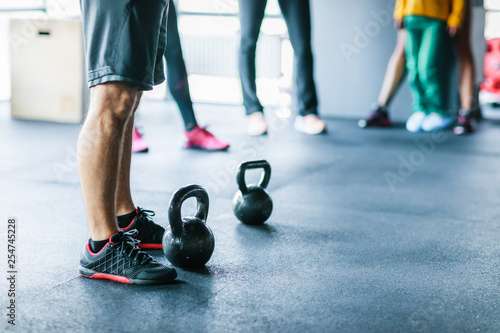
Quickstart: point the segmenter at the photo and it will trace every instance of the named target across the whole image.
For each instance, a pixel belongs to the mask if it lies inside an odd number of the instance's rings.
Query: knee
[[[294,48],[294,56],[297,62],[302,63],[311,63],[313,60],[313,56],[311,48],[305,47]]]
[[[240,46],[239,48],[240,54],[246,55],[255,54],[256,51],[257,39],[251,38],[243,38],[243,36],[240,42]]]
[[[135,109],[136,103],[140,97],[140,94],[134,86],[121,83],[113,83],[109,84],[104,84],[93,87],[91,91],[91,101],[89,113],[92,113],[94,117],[98,120],[99,127],[105,132],[110,131],[121,130],[125,125],[128,119],[132,117]]]
[[[427,85],[435,83],[439,74],[438,71],[439,70],[437,66],[422,66],[418,68],[418,72],[419,78],[422,83]]]

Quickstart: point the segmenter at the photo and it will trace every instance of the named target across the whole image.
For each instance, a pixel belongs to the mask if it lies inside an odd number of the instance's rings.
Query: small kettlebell
[[[272,211],[273,205],[271,198],[265,189],[270,181],[271,171],[270,164],[265,160],[260,160],[256,161],[242,162],[238,168],[236,178],[239,188],[239,190],[233,198],[233,211],[237,218],[243,223],[251,225],[259,225],[264,223],[270,216]],[[263,172],[258,185],[252,184],[248,187],[245,181],[245,172],[249,169],[257,169],[262,168]]]
[[[162,243],[165,256],[174,266],[180,267],[193,268],[205,265],[211,257],[214,250],[215,242],[213,233],[206,223],[209,206],[209,199],[208,194],[204,188],[198,185],[188,185],[181,188],[174,193],[170,201],[168,214],[169,220],[169,224],[164,234]],[[181,218],[181,208],[184,201],[191,197],[196,197],[197,201],[197,214],[193,217],[187,217]]]

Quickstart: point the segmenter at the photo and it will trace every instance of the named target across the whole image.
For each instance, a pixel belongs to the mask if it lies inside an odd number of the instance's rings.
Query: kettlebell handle
[[[168,215],[172,232],[175,237],[180,237],[183,229],[182,223],[181,208],[185,200],[191,197],[196,197],[197,201],[197,211],[195,217],[206,223],[209,207],[209,197],[207,191],[200,185],[193,184],[182,187],[174,193],[170,201]]]
[[[259,186],[265,189],[270,181],[271,172],[271,168],[269,163],[265,160],[258,160],[256,161],[250,161],[241,163],[238,169],[236,178],[240,191],[244,194],[248,194],[248,189],[247,185],[245,181],[245,174],[246,170],[251,169],[257,169],[262,168],[263,170],[258,186]]]

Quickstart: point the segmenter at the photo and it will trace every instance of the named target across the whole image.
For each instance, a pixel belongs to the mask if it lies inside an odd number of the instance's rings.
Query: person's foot
[[[294,127],[297,131],[312,135],[326,133],[326,124],[316,114],[310,114],[305,116],[298,116],[295,121]]]
[[[446,117],[439,114],[435,112],[431,112],[430,114],[426,116],[422,123],[422,130],[426,132],[436,131],[443,130],[447,128],[452,124],[452,120],[450,117]]]
[[[264,135],[267,134],[267,126],[264,117],[263,113],[259,111],[260,112],[255,112],[249,115],[248,118],[248,124],[247,131],[249,135],[254,136]]]
[[[137,127],[134,127],[134,130],[132,144],[132,151],[135,152],[144,153],[148,152],[148,147],[141,134],[138,130]]]
[[[205,128],[196,125],[196,127],[190,131],[183,131],[188,140],[185,146],[187,148],[194,148],[212,151],[226,150],[230,147],[228,143],[215,137]]]
[[[414,112],[409,118],[406,123],[406,127],[409,132],[413,132],[414,133],[419,131],[422,130],[422,124],[425,118],[426,118],[426,114],[424,112],[418,111],[420,112]]]
[[[475,132],[476,128],[476,121],[471,110],[469,109],[462,109],[462,107],[459,111],[458,123],[454,128],[454,132],[456,135],[469,134]]]
[[[358,125],[360,128],[375,127],[387,127],[391,126],[391,120],[390,122],[388,111],[386,107],[382,106],[377,106],[367,119],[362,119],[358,121]]]
[[[140,242],[139,248],[144,249],[155,249],[162,250],[162,242],[165,229],[161,226],[155,223],[151,218],[155,215],[154,211],[144,209],[140,207],[136,208],[137,215],[127,227],[121,229],[122,231],[127,232],[135,229],[139,232],[137,237]]]
[[[138,232],[135,230],[127,232],[120,231],[110,237],[108,243],[97,253],[92,252],[88,243],[81,256],[79,270],[81,275],[88,278],[99,279],[106,279],[129,284],[140,284],[144,285],[161,284],[172,282],[177,276],[175,269],[160,263],[156,261],[146,253],[140,250],[137,246],[139,242],[136,238]]]

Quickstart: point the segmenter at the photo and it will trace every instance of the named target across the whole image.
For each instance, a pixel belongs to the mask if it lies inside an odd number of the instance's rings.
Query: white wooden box
[[[81,20],[51,20],[11,19],[10,24],[11,89],[11,112],[13,117],[25,119],[50,121],[68,123],[81,123],[87,103],[88,89],[86,85]]]

